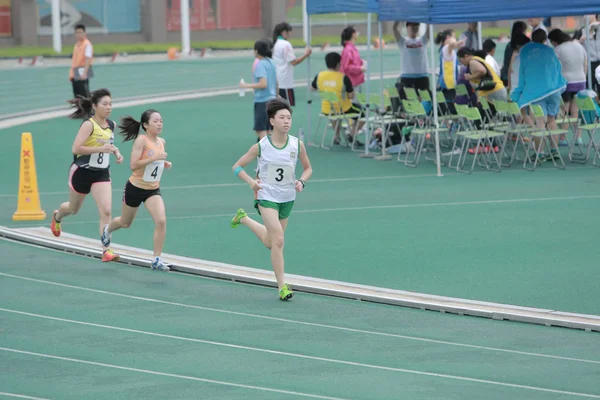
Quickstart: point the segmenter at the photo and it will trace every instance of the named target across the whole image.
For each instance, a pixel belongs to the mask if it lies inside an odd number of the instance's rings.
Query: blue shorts
[[[267,102],[255,102],[254,105],[254,131],[268,131],[273,130],[269,120],[267,113],[267,108],[266,106]]]
[[[561,93],[557,92],[553,94],[538,101],[531,103],[535,105],[540,105],[545,115],[555,117],[558,115],[560,109],[561,101]]]

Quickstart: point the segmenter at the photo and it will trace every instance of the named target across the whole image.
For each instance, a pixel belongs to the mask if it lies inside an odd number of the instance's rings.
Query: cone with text
[[[41,208],[37,179],[33,146],[32,137],[31,133],[22,133],[21,142],[19,184],[18,201],[17,210],[13,215],[13,220],[21,221],[34,220],[45,220],[46,214]]]

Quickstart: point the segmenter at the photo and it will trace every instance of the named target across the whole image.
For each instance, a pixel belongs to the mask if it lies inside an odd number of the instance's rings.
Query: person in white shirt
[[[486,55],[484,59],[486,63],[492,67],[498,76],[502,75],[501,74],[501,68],[500,66],[494,57],[496,49],[496,43],[491,39],[487,39],[483,44],[483,51]]]
[[[425,34],[419,37],[420,23],[416,22],[406,22],[408,36],[403,36],[400,30],[400,22],[396,21],[393,26],[393,30],[396,41],[401,50],[402,70],[399,81],[396,85],[402,98],[406,98],[403,88],[408,87],[418,90],[430,90],[427,51],[427,44],[429,40],[428,28]]]
[[[292,109],[288,104],[278,99],[267,102],[267,113],[270,123],[273,127],[272,134],[264,137],[249,149],[232,167],[234,174],[249,185],[250,189],[254,191],[255,208],[262,217],[264,225],[249,217],[241,207],[230,222],[232,229],[245,224],[271,253],[271,261],[277,282],[279,298],[283,302],[294,296],[289,284],[285,283],[284,266],[284,235],[296,197],[296,193],[304,190],[306,183],[312,174],[312,168],[303,143],[296,137],[289,135],[292,124]],[[243,168],[256,159],[259,171],[256,176],[246,173]],[[299,179],[295,173],[297,161],[301,162],[303,171]]]
[[[532,33],[536,31],[537,29],[541,29],[542,30],[548,34],[548,32],[547,28],[544,24],[544,19],[540,17],[538,18],[532,18],[528,19],[528,23],[532,28]],[[551,45],[549,40],[547,40],[545,44],[549,46]]]
[[[565,105],[565,110],[569,112],[571,117],[578,117],[578,107],[574,98],[578,92],[586,89],[587,83],[587,70],[588,66],[586,50],[578,40],[574,40],[567,34],[559,29],[554,29],[549,33],[548,38],[554,48],[562,67],[562,74],[567,82],[567,86],[565,90],[562,94],[562,98]],[[559,145],[564,146],[568,145],[565,135],[562,135]],[[568,129],[568,124],[563,124],[562,129]]]
[[[309,57],[312,52],[311,48],[307,47],[304,54],[297,58],[294,53],[293,47],[289,41],[292,30],[292,26],[285,21],[276,25],[273,32],[273,40],[274,46],[272,59],[276,67],[277,79],[279,86],[279,96],[287,100],[291,106],[295,106],[294,81],[294,67]]]

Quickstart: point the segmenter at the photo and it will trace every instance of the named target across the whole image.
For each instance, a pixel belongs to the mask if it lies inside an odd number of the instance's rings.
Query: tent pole
[[[482,43],[483,45],[482,32],[482,25],[481,21],[478,21],[477,23],[477,27],[478,45],[478,50],[482,50],[483,48]]]
[[[190,39],[190,18],[189,13],[190,5],[189,0],[180,0],[181,24],[181,34],[182,46],[181,51],[182,59],[190,55],[191,48]]]
[[[435,67],[431,69],[432,85],[432,103],[434,119],[435,133],[436,160],[437,170],[437,176],[442,178],[441,167],[440,152],[439,133],[439,129],[437,95],[437,83],[435,71]],[[434,37],[433,24],[429,24],[429,33],[430,41],[429,39],[431,55],[430,59],[432,67],[435,64],[435,49],[434,40],[430,40]]]
[[[310,55],[306,61],[307,67],[307,123],[306,128],[304,134],[304,138],[299,138],[306,142],[307,139],[309,144],[312,132],[311,115],[312,110],[311,83],[312,83],[311,76],[311,57]],[[310,47],[311,45],[311,34],[310,15],[306,14],[306,45]]]
[[[586,36],[585,42],[585,46],[587,57],[587,72],[588,88],[592,90],[593,90],[592,83],[592,79],[593,73],[591,65],[591,59],[589,55],[590,53],[590,28],[589,17],[587,14],[585,17],[585,38]]]
[[[384,107],[384,101],[383,97],[384,87],[384,79],[383,56],[383,30],[382,23],[380,20],[378,23],[378,29],[380,56],[380,85],[381,105],[382,110]]]
[[[380,106],[382,111],[385,110],[384,91],[384,78],[383,55],[383,44],[382,46],[383,30],[382,23],[380,20],[378,23],[378,32],[380,40],[380,90],[381,102]],[[381,150],[381,155],[374,158],[377,160],[387,160],[391,159],[391,155],[386,154],[386,143],[382,139]],[[386,125],[382,125],[382,130],[386,129]]]
[[[366,158],[374,156],[371,154],[369,154],[369,149],[371,128],[370,123],[370,83],[371,74],[370,76],[371,66],[371,52],[372,30],[372,13],[368,12],[367,37],[367,59],[366,98],[367,103],[366,107],[366,119],[365,140],[364,145],[365,149],[364,153],[362,153],[358,156]]]
[[[51,10],[52,14],[51,17],[52,25],[53,47],[55,53],[61,53],[62,49],[61,25],[60,20],[61,22],[60,9],[60,0],[52,0],[51,5]]]

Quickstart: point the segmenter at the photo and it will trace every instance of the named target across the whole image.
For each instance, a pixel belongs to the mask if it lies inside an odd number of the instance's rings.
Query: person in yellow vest
[[[85,98],[90,98],[89,79],[94,75],[92,66],[93,56],[93,47],[86,34],[85,26],[80,24],[75,27],[75,34],[77,41],[74,47],[71,67],[69,73],[69,79],[72,83],[74,98],[82,97]]]
[[[312,88],[319,91],[336,93],[339,100],[338,104],[334,104],[334,109],[332,112],[330,102],[322,102],[322,113],[327,116],[330,113],[355,113],[362,111],[359,107],[353,104],[352,100],[354,97],[354,89],[351,81],[348,76],[340,72],[341,58],[340,54],[334,52],[326,54],[325,59],[326,65],[328,69],[320,72],[316,75],[312,83]],[[351,142],[359,129],[364,125],[364,122],[354,123],[352,133],[347,134],[347,139]],[[339,144],[339,136],[341,125],[339,122],[334,123],[335,133],[334,143]],[[356,114],[352,119],[356,120],[363,115]],[[363,144],[356,143],[360,146]]]
[[[490,65],[483,58],[479,56],[471,49],[464,47],[457,52],[457,56],[460,63],[468,68],[463,77],[470,82],[477,91],[478,98],[485,97],[489,102],[492,115],[495,115],[496,111],[494,105],[494,101],[507,101],[507,91],[502,80]],[[499,150],[498,142],[495,137],[492,142],[494,147],[490,150],[487,146],[483,149],[468,149],[469,153],[472,154],[481,150],[488,152],[492,150],[497,153]],[[481,115],[484,120],[486,119],[485,114],[482,110],[481,105],[479,105]],[[475,125],[480,129],[479,122]]]
[[[59,208],[54,211],[51,223],[51,230],[54,236],[59,237],[62,231],[61,226],[63,219],[78,212],[81,208],[86,197],[90,193],[96,202],[100,218],[100,237],[103,233],[104,226],[110,222],[112,205],[112,190],[110,168],[111,154],[115,156],[117,164],[122,164],[123,158],[118,148],[114,146],[114,136],[115,122],[109,119],[112,109],[112,96],[108,89],[100,89],[91,93],[91,98],[76,98],[70,101],[75,110],[69,117],[73,119],[84,119],[72,144],[73,161],[69,170],[68,181],[70,188],[68,201],[61,204]],[[103,246],[102,262],[119,261],[119,256],[112,251],[109,246]]]
[[[492,104],[496,100],[507,101],[507,91],[501,79],[491,66],[481,57],[476,55],[474,51],[464,46],[457,52],[457,56],[460,63],[468,68],[468,70],[464,77],[471,82],[476,89],[479,97],[485,96]]]
[[[134,141],[131,154],[130,165],[132,173],[125,186],[123,194],[122,212],[121,216],[115,218],[103,228],[102,240],[103,246],[109,247],[111,243],[112,232],[122,228],[130,228],[140,206],[143,202],[154,221],[155,226],[153,238],[154,242],[153,258],[151,264],[152,270],[167,271],[171,270],[161,259],[162,252],[166,234],[166,216],[165,207],[159,187],[163,171],[172,167],[172,163],[166,160],[165,139],[158,136],[162,133],[163,121],[160,113],[152,108],[143,112],[139,122],[130,116],[123,117],[119,126],[120,132],[124,137],[124,141]],[[141,128],[146,134],[140,134]]]

